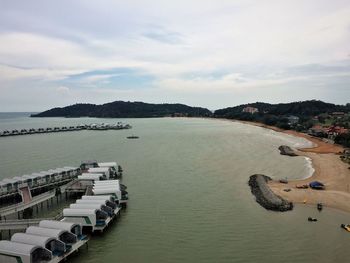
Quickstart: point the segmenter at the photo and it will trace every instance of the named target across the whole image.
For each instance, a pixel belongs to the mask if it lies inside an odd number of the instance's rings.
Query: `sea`
[[[278,148],[282,143],[293,147],[309,147],[311,143],[303,139],[255,126],[224,120],[193,118],[103,119],[89,118],[30,118],[28,113],[0,113],[0,131],[14,129],[65,126],[82,124],[123,122],[133,126],[131,130],[92,131],[88,130],[46,134],[40,134],[9,137],[0,137],[0,180],[64,166],[79,166],[82,160],[115,161],[124,169],[123,182],[128,187],[129,202],[118,221],[101,234],[92,235],[88,249],[83,249],[69,259],[71,263],[124,262],[328,262],[348,262],[350,257],[350,234],[339,227],[341,223],[350,223],[350,217],[348,213],[325,207],[321,212],[311,205],[296,205],[292,211],[281,213],[266,210],[256,203],[248,185],[249,176],[258,173],[264,174],[274,179],[296,179],[311,176],[313,172],[310,160],[300,157],[280,156]],[[140,139],[130,140],[125,137],[136,134]],[[307,222],[309,216],[318,218],[318,222]]]

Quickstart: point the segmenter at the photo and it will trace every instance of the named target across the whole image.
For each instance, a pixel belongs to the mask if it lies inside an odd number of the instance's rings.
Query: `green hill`
[[[177,116],[202,117],[213,115],[208,109],[197,107],[192,107],[182,104],[154,104],[139,102],[132,102],[116,101],[100,105],[90,104],[77,104],[60,108],[55,108],[36,114],[30,116],[33,117],[88,117],[121,118],[133,118],[154,117]]]

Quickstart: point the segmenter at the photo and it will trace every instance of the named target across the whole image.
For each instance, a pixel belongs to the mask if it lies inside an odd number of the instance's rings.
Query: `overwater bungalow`
[[[67,166],[63,167],[64,170],[65,168],[67,172],[70,177],[74,177],[78,176],[81,172],[81,171],[80,167],[76,167]]]
[[[54,127],[53,132],[57,132],[61,131],[61,128],[59,127]]]
[[[124,205],[127,204],[128,199],[128,195],[127,191],[121,189],[120,184],[115,182],[107,184],[103,183],[96,183],[100,181],[96,181],[92,190],[95,196],[96,195],[112,195],[116,197],[119,200],[120,204]],[[119,181],[117,180],[111,180],[114,181]]]
[[[26,186],[27,186],[26,180],[19,176],[16,176],[12,178],[12,179],[16,180],[18,184],[18,188],[20,188]]]
[[[117,204],[116,200],[117,201],[118,201],[114,196],[110,195],[97,195],[99,196],[91,195],[83,195],[82,198],[84,200],[108,200]]]
[[[0,181],[0,195],[4,195],[8,194],[12,192],[12,185],[6,182]]]
[[[47,129],[46,127],[46,132],[52,132],[54,130],[52,128],[48,127]]]
[[[81,125],[77,125],[76,127],[78,130],[87,129],[88,125],[84,124],[79,124]]]
[[[81,170],[85,172],[90,168],[94,168],[98,167],[98,164],[96,160],[84,160],[86,161],[82,161],[80,166]]]
[[[93,231],[98,230],[102,231],[107,225],[107,221],[109,218],[107,213],[101,210],[97,209],[77,209],[67,208],[63,210],[63,214],[64,218],[61,220],[64,222],[69,222],[82,224],[81,225],[86,228],[90,228]]]
[[[32,175],[23,175],[22,178],[26,179],[30,179],[28,180],[27,181],[29,186],[31,187],[35,187],[39,186],[39,180],[41,179],[42,175],[34,174],[30,174]]]
[[[4,132],[3,130],[2,136],[9,136],[10,135],[10,131],[6,130]]]
[[[94,173],[94,174],[98,173],[102,174],[108,179],[112,177],[113,175],[112,169],[108,167],[97,167],[95,168],[88,168],[87,172],[90,173]]]
[[[49,175],[49,183],[53,183],[57,181],[56,178],[58,175],[58,171],[52,169],[45,171],[39,173],[42,173],[48,175]]]
[[[21,176],[23,182],[28,183],[26,184],[30,187],[33,187],[33,181],[32,176],[28,175],[25,175]]]
[[[21,129],[20,132],[21,136],[22,135],[28,134],[28,131],[25,129]]]
[[[94,196],[96,195],[90,196],[84,195],[83,197],[82,195],[82,200],[86,200],[92,202],[93,204],[95,200],[100,200],[105,201],[105,203],[109,205],[109,207],[113,209],[114,210],[114,214],[118,214],[119,210],[120,212],[119,200],[113,196],[109,195]],[[107,201],[109,202],[106,202]]]
[[[63,256],[66,251],[66,247],[65,243],[53,237],[41,236],[24,233],[15,233],[11,238],[12,243],[13,242],[22,243],[26,244],[39,246],[47,249],[51,252],[53,256]]]
[[[118,166],[117,162],[102,162],[100,163],[99,161],[98,166],[98,167],[103,168],[109,168],[111,171],[111,175],[112,177],[116,177],[118,174],[118,173],[120,166]]]
[[[11,135],[19,135],[19,131],[16,129],[11,131]]]
[[[96,124],[91,124],[87,126],[87,129],[90,130],[96,130],[98,125]]]
[[[8,190],[9,194],[10,192],[14,192],[17,191],[21,182],[21,180],[19,180],[12,178],[6,178],[2,180],[2,182],[7,183]]]
[[[30,134],[32,134],[36,133],[36,130],[32,128],[30,128],[28,132]]]
[[[45,184],[48,184],[54,182],[54,176],[55,174],[48,171],[42,171],[38,173],[41,174],[42,174],[44,179],[45,179]]]
[[[41,186],[47,184],[48,180],[47,182],[47,176],[49,176],[45,173],[34,173],[30,175],[31,177],[32,175],[33,183],[36,182],[36,186]]]
[[[74,234],[66,230],[60,229],[49,228],[43,227],[31,226],[26,229],[25,233],[34,235],[57,238],[64,243],[65,243],[66,247],[70,247],[70,246],[78,241],[77,236]]]
[[[118,207],[117,206],[116,203],[111,201],[107,199],[108,200],[102,199],[88,199],[90,200],[84,199],[78,199],[77,201],[76,199],[76,204],[96,204],[105,205],[109,207],[114,210]]]
[[[55,229],[62,229],[70,232],[78,237],[78,239],[81,239],[86,238],[82,236],[82,226],[79,224],[67,222],[58,221],[54,220],[43,220],[39,222],[39,227],[43,227]]]
[[[6,178],[1,181],[0,182],[1,193],[4,195],[5,194],[10,194],[16,192],[17,188],[18,187],[15,187],[12,180],[7,178]]]
[[[47,172],[51,173],[54,179],[54,182],[58,182],[62,180],[62,176],[61,171],[60,171],[56,169],[49,169]]]
[[[103,211],[107,213],[109,217],[113,217],[115,215],[114,211],[115,210],[110,207],[104,204],[89,202],[85,202],[87,203],[78,203],[70,204],[69,208],[76,209],[98,209]],[[89,201],[91,200],[86,200]]]
[[[46,132],[44,128],[39,128],[35,131],[38,133],[45,133]]]
[[[8,263],[14,263],[18,262],[25,263],[42,263],[50,261],[52,258],[52,253],[47,249],[36,245],[32,245],[4,240],[0,240],[0,262]]]
[[[78,176],[78,180],[84,185],[93,185],[94,181],[105,180],[106,178],[101,174],[97,174],[83,173],[83,174]]]
[[[104,180],[108,179],[102,174],[96,173],[83,173],[77,177],[79,178],[77,179],[82,180],[88,180],[97,181]]]

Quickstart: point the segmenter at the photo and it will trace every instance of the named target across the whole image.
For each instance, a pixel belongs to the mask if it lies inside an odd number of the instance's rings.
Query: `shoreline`
[[[314,170],[313,174],[309,177],[302,179],[288,181],[288,184],[284,184],[277,181],[270,181],[268,184],[270,188],[274,193],[291,202],[299,204],[312,205],[317,205],[317,203],[323,203],[324,207],[331,207],[346,212],[350,212],[350,172],[349,165],[341,161],[338,154],[345,149],[341,146],[332,144],[325,142],[320,139],[310,136],[306,134],[291,130],[282,130],[276,127],[265,125],[260,123],[232,120],[239,122],[272,130],[293,136],[306,139],[313,143],[315,147],[297,149],[296,153],[299,155],[310,159]],[[323,182],[326,186],[326,190],[300,189],[296,188],[296,185],[308,184],[315,180]],[[292,190],[288,192],[283,190],[288,188]]]

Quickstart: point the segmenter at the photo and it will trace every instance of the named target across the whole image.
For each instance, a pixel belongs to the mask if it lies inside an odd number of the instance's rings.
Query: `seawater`
[[[88,250],[83,250],[71,258],[70,262],[249,262],[347,262],[350,255],[349,249],[350,235],[339,227],[341,223],[349,223],[349,214],[326,208],[320,214],[315,207],[297,205],[293,211],[282,213],[267,211],[256,203],[247,184],[249,176],[255,173],[262,173],[276,179],[280,178],[299,179],[310,175],[310,164],[304,157],[281,156],[277,148],[283,143],[293,147],[308,146],[308,141],[265,129],[235,122],[205,119],[171,118],[148,119],[32,118],[21,116],[0,118],[0,130],[77,125],[81,123],[114,123],[121,120],[132,125],[133,130],[107,131],[81,131],[0,138],[0,178],[11,177],[68,165],[79,165],[82,159],[95,159],[102,161],[116,161],[125,169],[123,181],[128,187],[130,202],[118,222],[101,235],[95,235],[90,242]],[[318,217],[318,223],[307,222],[307,216]],[[132,134],[139,136],[138,140],[125,139]]]

